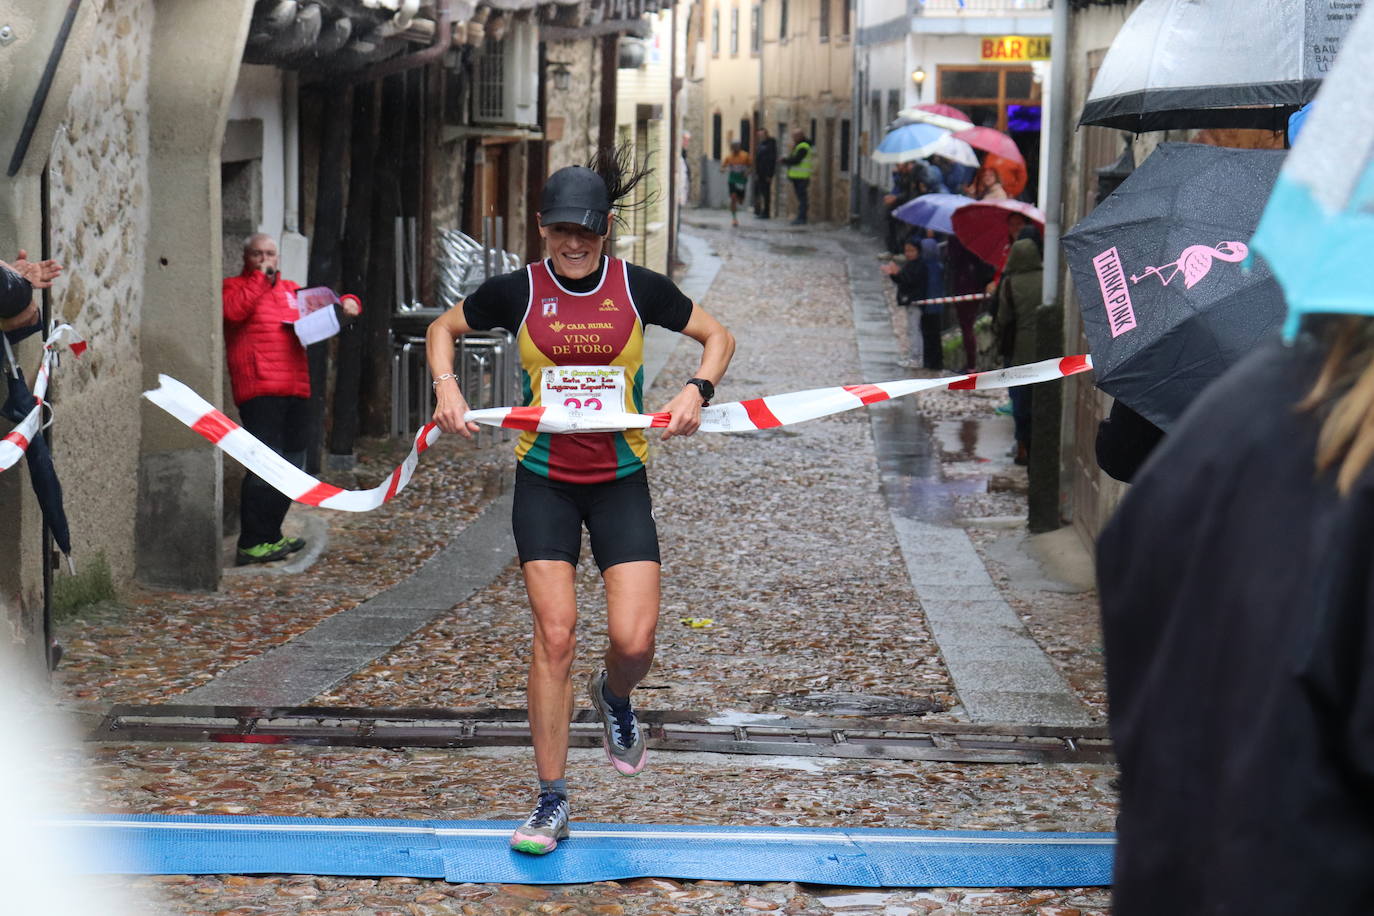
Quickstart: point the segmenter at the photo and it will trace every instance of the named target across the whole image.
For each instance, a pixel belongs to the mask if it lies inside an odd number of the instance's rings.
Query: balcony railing
[[[928,16],[1001,16],[1022,13],[1049,12],[1052,5],[1052,0],[915,0],[915,14]]]

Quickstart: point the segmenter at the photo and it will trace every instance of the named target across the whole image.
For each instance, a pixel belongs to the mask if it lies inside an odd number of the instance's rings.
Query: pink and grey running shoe
[[[618,711],[605,700],[604,691],[607,673],[603,670],[591,676],[588,685],[588,689],[593,708],[602,720],[604,733],[604,746],[610,763],[621,775],[632,776],[638,774],[645,766],[647,755],[644,738],[633,711],[627,704],[623,711]]]
[[[511,849],[535,855],[543,855],[555,849],[559,840],[568,839],[570,810],[567,799],[555,792],[546,792],[541,794],[533,811],[522,825],[516,829],[510,840]]]

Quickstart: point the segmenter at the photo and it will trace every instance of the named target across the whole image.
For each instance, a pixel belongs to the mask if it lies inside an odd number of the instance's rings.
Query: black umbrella
[[[71,543],[69,526],[63,505],[62,491],[45,437],[39,434],[34,436],[25,453],[32,487],[39,503],[45,524],[60,550],[66,555],[71,555]],[[0,409],[0,414],[15,422],[21,422],[35,406],[36,400],[29,388],[9,346],[10,336],[7,332],[5,342],[5,352],[9,359],[10,371],[6,374],[7,397]],[[26,332],[20,331],[16,335],[27,336]]]
[[[1284,151],[1228,149],[1196,144],[1164,143],[1062,241],[1079,299],[1098,386],[1166,431],[1205,385],[1279,328],[1285,313],[1283,294],[1263,262],[1241,265],[1284,158]]]

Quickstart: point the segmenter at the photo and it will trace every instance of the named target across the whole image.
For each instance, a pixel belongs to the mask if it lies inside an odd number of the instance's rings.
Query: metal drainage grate
[[[1064,728],[933,723],[900,724],[861,719],[786,719],[760,724],[711,724],[712,713],[645,710],[638,714],[650,748],[660,750],[789,756],[994,763],[1111,763],[1113,758],[1106,728]],[[87,740],[109,742],[224,742],[369,747],[441,747],[529,746],[530,736],[525,710],[484,708],[472,709],[173,706],[118,706],[113,707]],[[570,731],[572,747],[600,747],[603,729],[589,710],[578,710]]]

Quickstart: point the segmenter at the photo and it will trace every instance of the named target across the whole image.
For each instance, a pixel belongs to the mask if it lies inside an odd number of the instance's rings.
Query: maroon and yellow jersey
[[[464,302],[468,324],[476,329],[503,326],[517,335],[524,406],[537,406],[555,403],[575,408],[644,412],[644,328],[646,321],[681,331],[690,317],[692,304],[667,278],[615,258],[604,258],[601,272],[580,284],[586,291],[569,288],[575,281],[560,280],[545,260],[531,264],[519,273],[529,289],[520,320],[511,320],[517,273],[491,280]],[[644,429],[605,433],[555,434],[523,432],[515,447],[517,459],[528,469],[551,479],[577,483],[605,482],[632,474],[644,466],[648,449]],[[636,294],[645,294],[649,302],[637,302]]]

